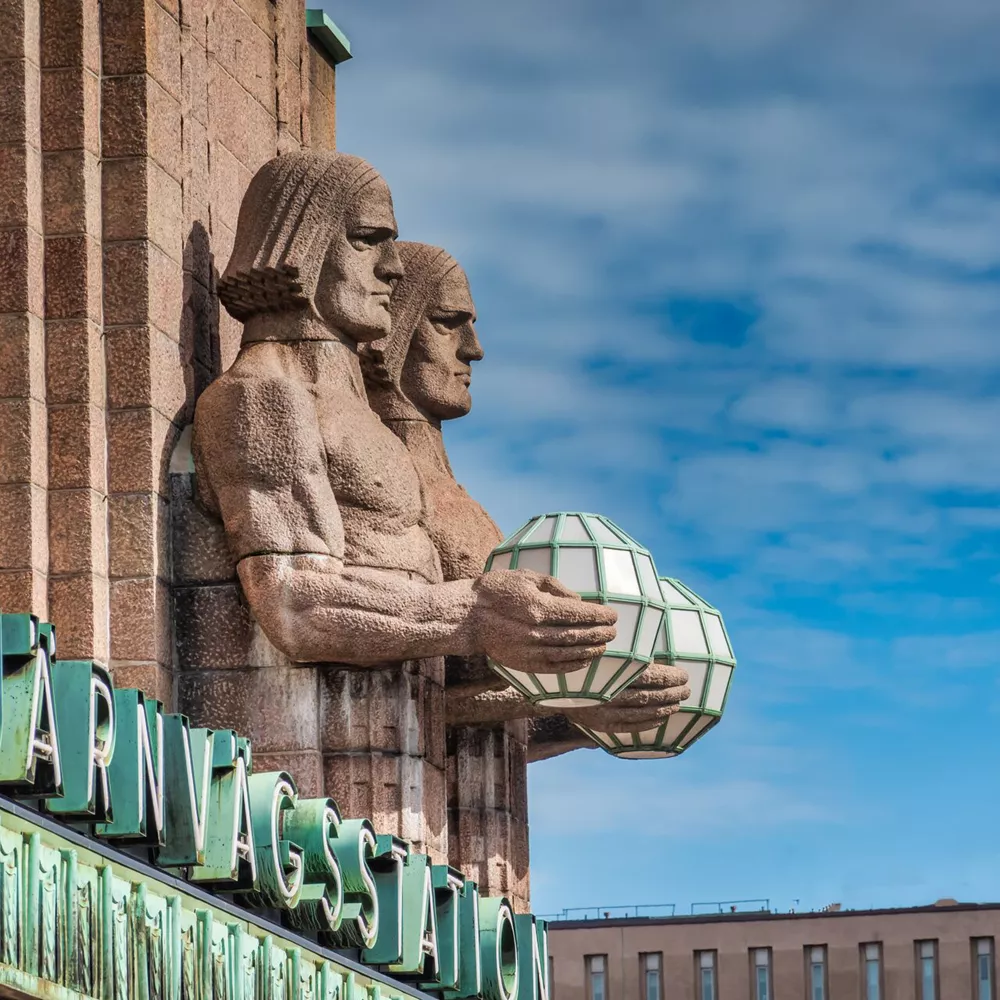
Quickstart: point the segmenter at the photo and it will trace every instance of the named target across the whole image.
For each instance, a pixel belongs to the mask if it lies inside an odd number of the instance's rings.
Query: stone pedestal
[[[382,669],[323,668],[320,678],[323,770],[326,792],[336,799],[347,815],[370,816],[379,830],[397,834],[438,863],[456,863],[449,846],[446,800],[444,693],[444,658],[407,662]]]
[[[451,862],[477,881],[483,894],[508,896],[518,912],[528,912],[530,898],[526,765],[527,725],[521,721],[485,726],[454,726],[448,728],[448,819]]]

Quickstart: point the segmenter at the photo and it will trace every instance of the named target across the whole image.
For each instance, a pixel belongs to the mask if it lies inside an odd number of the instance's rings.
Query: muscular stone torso
[[[342,344],[327,342],[272,343],[258,343],[244,349],[233,366],[206,391],[222,397],[233,395],[241,397],[266,384],[287,387],[310,413],[301,413],[296,444],[315,451],[323,458],[343,527],[343,557],[345,565],[389,570],[435,583],[442,580],[439,560],[423,522],[424,504],[420,481],[411,458],[405,447],[371,410],[365,397],[358,395],[359,375],[355,378],[351,368],[352,357]],[[271,540],[263,537],[254,544],[256,551],[267,551]]]

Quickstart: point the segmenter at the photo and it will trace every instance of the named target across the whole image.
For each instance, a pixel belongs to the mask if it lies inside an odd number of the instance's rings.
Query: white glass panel
[[[703,969],[710,969],[714,968],[714,952],[706,952],[704,951],[700,953],[699,965]]]
[[[643,731],[637,734],[639,744],[646,745],[650,745],[658,741],[661,726]]]
[[[929,941],[923,941],[920,946],[920,953],[922,958],[934,958],[934,943]]]
[[[811,950],[811,962],[820,964],[824,962],[825,956],[823,947],[813,947]]]
[[[588,526],[597,541],[613,545],[620,545],[623,539],[613,532],[606,524],[595,517],[588,517],[587,522]]]
[[[675,743],[683,731],[692,722],[692,713],[679,711],[668,718],[664,734],[664,742],[671,744]]]
[[[592,735],[604,746],[610,749],[616,746],[613,736],[609,734],[597,732],[593,732]]]
[[[591,690],[595,692],[601,692],[622,667],[626,661],[620,658],[605,656],[600,659],[591,686]]]
[[[635,741],[631,733],[626,732],[624,733],[615,733],[615,736],[620,743],[625,746],[631,746],[635,744]]]
[[[687,670],[689,677],[689,685],[691,689],[691,696],[680,704],[686,706],[703,707],[703,698],[705,691],[705,685],[709,663],[702,661],[688,661],[684,660],[677,664]]]
[[[616,637],[611,644],[611,648],[620,651],[631,653],[634,643],[640,605],[623,602],[609,602],[609,606],[613,608],[618,614],[617,629]]]
[[[647,970],[658,970],[660,967],[660,957],[658,953],[646,954],[646,966]]]
[[[722,709],[733,668],[727,665],[716,663],[713,667],[710,679],[708,692],[704,708],[718,712]]]
[[[537,683],[541,686],[544,691],[555,694],[560,692],[558,680],[558,674],[540,673],[535,675]]]
[[[643,592],[646,596],[654,600],[660,600],[661,596],[658,581],[651,558],[644,554],[636,553],[636,560]]]
[[[569,515],[565,519],[559,535],[559,540],[564,541],[577,541],[582,542],[591,541],[590,535],[588,534],[580,517],[576,515]]]
[[[630,551],[625,550],[605,548],[603,554],[605,577],[605,589],[611,593],[635,596],[641,596],[638,580]]]
[[[679,605],[685,607],[692,607],[691,601],[664,578],[659,578],[659,584],[662,596],[665,602],[672,605]]]
[[[521,671],[509,670],[508,668],[507,672],[512,680],[520,684],[525,688],[533,693],[538,693],[538,686],[534,680],[533,675]]]
[[[636,645],[636,655],[648,658],[652,657],[657,637],[662,621],[662,611],[648,604],[643,615],[642,622]]]
[[[547,541],[551,541],[557,520],[555,516],[548,516],[542,520],[531,534],[529,539],[524,539],[533,543]]]
[[[512,552],[507,552],[499,553],[493,557],[491,565],[491,571],[496,570],[509,570],[512,556]]]
[[[977,954],[982,955],[991,955],[991,948],[992,940],[987,938],[980,938],[977,942]]]
[[[551,559],[552,549],[548,547],[540,548],[525,548],[518,551],[517,568],[531,570],[547,576],[551,574]]]
[[[667,641],[666,628],[666,614],[663,619],[663,623],[658,631],[656,644],[654,652],[658,657],[669,654],[669,646]]]
[[[703,715],[698,719],[687,733],[683,737],[685,747],[690,744],[714,722],[716,717],[708,715]]]
[[[599,589],[599,584],[596,561],[596,549],[584,547],[560,547],[558,555],[558,579],[571,589],[579,593],[584,592],[596,593]]]
[[[880,957],[879,952],[880,950],[878,944],[873,943],[865,945],[865,955],[867,960],[872,961],[877,961]]]
[[[715,614],[707,613],[704,619],[706,628],[713,654],[718,657],[731,658],[732,652],[728,642],[719,616]]]
[[[589,673],[590,667],[588,666],[572,672],[565,675],[566,688],[568,692],[580,692],[585,690],[586,686],[586,680]]]
[[[615,683],[613,688],[607,693],[611,697],[615,696],[645,671],[647,664],[643,662],[632,660]]]
[[[708,654],[708,648],[698,612],[694,611],[671,609],[668,613],[670,621],[673,651],[677,653],[696,654]]]
[[[592,956],[590,960],[591,964],[591,971],[598,972],[604,970],[604,956]]]
[[[532,528],[537,523],[537,519],[533,519],[520,529],[512,536],[503,543],[506,548],[514,545],[524,537]]]
[[[769,963],[769,954],[767,949],[756,949],[754,958],[755,964],[759,967],[766,967]]]

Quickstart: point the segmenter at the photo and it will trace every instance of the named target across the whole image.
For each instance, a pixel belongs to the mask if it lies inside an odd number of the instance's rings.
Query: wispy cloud
[[[585,754],[539,766],[533,803],[539,856],[554,864],[544,845],[585,815],[571,801],[606,796],[619,817],[649,808],[658,823],[675,795],[713,830],[729,815],[786,815],[824,860],[829,801],[802,791],[818,773],[836,793],[835,811],[874,822],[884,838],[905,825],[916,850],[931,834],[912,827],[923,782],[916,762],[944,703],[964,721],[962,739],[991,733],[1000,571],[1000,450],[992,441],[999,416],[1000,136],[993,124],[1000,83],[996,52],[1000,10],[992,0],[888,0],[879,4],[632,0],[614,7],[592,0],[489,4],[328,1],[329,11],[350,34],[358,58],[338,75],[339,142],[380,166],[392,184],[404,236],[443,244],[462,260],[471,276],[487,358],[474,374],[474,413],[445,432],[458,475],[506,529],[542,510],[588,508],[608,513],[654,549],[661,569],[684,578],[723,608],[742,662],[731,717],[706,740],[697,782],[676,778],[681,761],[639,772]],[[734,772],[733,760],[763,732],[781,733],[777,754],[759,756],[756,771]],[[878,807],[845,806],[852,781],[868,782],[879,759]],[[953,807],[976,830],[975,797]],[[812,771],[778,766],[788,754],[811,760]]]

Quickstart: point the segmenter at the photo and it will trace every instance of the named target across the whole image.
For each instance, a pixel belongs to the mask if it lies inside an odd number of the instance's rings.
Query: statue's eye
[[[469,318],[468,314],[460,312],[454,313],[442,313],[432,316],[431,320],[434,325],[444,327],[449,330],[457,330],[467,322]]]
[[[386,228],[360,228],[353,231],[350,236],[352,242],[366,246],[373,247],[378,245],[386,240],[394,238],[392,231]]]

